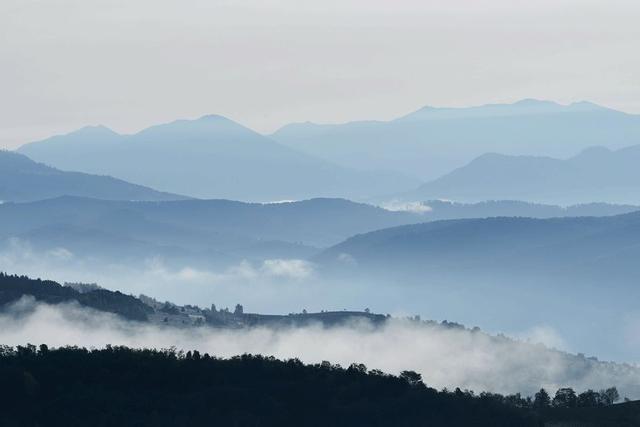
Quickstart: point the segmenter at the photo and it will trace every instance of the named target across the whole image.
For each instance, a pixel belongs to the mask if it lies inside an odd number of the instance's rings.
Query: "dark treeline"
[[[532,399],[488,393],[475,394],[466,390],[439,391],[425,385],[419,374],[408,370],[395,377],[355,363],[346,369],[326,362],[308,366],[295,359],[282,361],[269,357],[245,355],[223,360],[196,351],[185,353],[172,350],[140,350],[118,347],[91,350],[73,347],[54,349],[29,345],[16,347],[0,347],[0,426],[188,426],[211,425],[240,426],[301,425],[318,426],[416,426],[541,426],[557,412],[587,403],[598,411],[607,410],[615,398],[613,389],[595,395],[594,400],[582,399],[562,388],[553,399],[542,391]]]

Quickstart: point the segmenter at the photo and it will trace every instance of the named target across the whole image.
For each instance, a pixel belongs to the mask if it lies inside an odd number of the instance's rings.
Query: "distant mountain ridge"
[[[550,101],[531,99],[524,99],[511,104],[488,104],[479,106],[452,108],[447,108],[426,106],[414,112],[396,119],[393,121],[432,120],[470,118],[505,117],[513,116],[542,115],[564,113],[605,112],[615,112],[615,111],[587,101],[577,102],[565,105]]]
[[[541,219],[511,217],[447,220],[395,227],[358,235],[322,252],[314,259],[328,266],[366,271],[389,271],[425,274],[433,273],[453,275],[466,271],[478,278],[483,275],[494,277],[514,275],[519,276],[571,278],[572,286],[579,286],[584,280],[623,283],[626,287],[640,278],[635,262],[640,255],[640,211],[626,214],[603,217],[576,217]]]
[[[464,203],[447,200],[428,200],[423,202],[404,203],[397,201],[388,205],[391,210],[406,210],[420,212],[422,218],[427,221],[450,219],[501,217],[519,217],[542,218],[564,217],[609,216],[633,212],[640,210],[640,206],[634,205],[621,205],[602,203],[588,203],[564,207],[557,205],[539,204],[514,200],[490,200],[474,203]]]
[[[342,197],[361,199],[372,195],[407,189],[420,183],[401,174],[354,170],[338,166],[278,143],[222,116],[210,115],[196,120],[180,120],[151,127],[132,135],[120,135],[103,127],[88,127],[75,132],[24,145],[18,151],[36,160],[65,169],[110,175],[143,185],[200,198],[219,198],[250,201],[296,200],[317,197]]]
[[[566,160],[546,157],[522,156],[512,156],[491,153],[482,155],[466,165],[422,186],[405,197],[423,199],[443,198],[473,202],[498,199],[516,199],[542,203],[573,204],[596,202],[640,204],[640,170],[637,166],[640,162],[640,144],[613,151],[604,147],[591,147]]]
[[[176,264],[216,266],[232,264],[245,260],[260,260],[278,258],[305,258],[317,252],[318,248],[327,247],[355,234],[396,225],[420,222],[421,216],[404,212],[392,212],[372,206],[339,199],[315,199],[306,201],[271,204],[246,203],[226,200],[187,200],[171,202],[124,202],[72,197],[63,197],[30,203],[7,203],[0,205],[0,247],[10,245],[15,238],[27,242],[38,250],[46,251],[64,248],[79,256],[93,256],[107,261],[117,259],[121,263],[158,256]]]
[[[101,176],[75,172],[65,172],[34,161],[21,154],[7,151],[0,151],[0,200],[21,202],[39,200],[68,195],[111,200],[143,200],[152,201],[185,199],[184,196],[156,191],[150,188],[133,184],[107,176]]]
[[[383,169],[405,173],[426,181],[435,179],[485,153],[492,152],[510,155],[531,155],[567,158],[591,146],[600,146],[616,149],[640,143],[640,116],[621,112],[588,102],[579,102],[564,106],[555,102],[527,99],[511,104],[493,104],[464,108],[444,108],[426,107],[391,121],[360,121],[331,125],[300,123],[285,126],[271,135],[273,140],[346,167],[366,169]]]

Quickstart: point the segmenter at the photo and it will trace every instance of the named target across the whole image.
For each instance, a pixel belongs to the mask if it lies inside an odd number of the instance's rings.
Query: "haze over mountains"
[[[0,237],[8,245],[15,237],[41,250],[61,248],[82,256],[100,257],[104,260],[123,262],[161,256],[176,264],[219,266],[248,259],[291,258],[306,258],[321,248],[338,243],[351,235],[396,225],[420,222],[422,216],[405,212],[391,212],[380,208],[339,199],[315,199],[306,201],[271,204],[253,204],[224,200],[190,200],[170,202],[123,202],[71,197],[63,197],[30,203],[6,203],[0,206]]]
[[[586,148],[598,145],[613,149],[640,143],[640,116],[628,114],[585,102],[563,105],[552,102],[529,99],[511,104],[501,104],[464,108],[443,108],[425,107],[415,112],[388,122],[363,121],[332,125],[321,125],[307,122],[287,125],[270,136],[281,143],[346,167],[366,169],[380,169],[406,173],[426,181],[435,179],[467,163],[478,156],[491,152],[509,155],[532,155],[564,158],[572,156]]]
[[[363,172],[341,167],[282,145],[226,118],[212,115],[195,120],[180,120],[170,123],[151,127],[133,135],[120,135],[104,127],[88,127],[67,135],[57,136],[21,147],[19,151],[35,160],[63,169],[109,175],[165,191],[203,198],[222,198],[239,200],[264,201],[299,199],[324,196],[358,198],[398,191],[417,186],[419,182],[396,173]]]
[[[107,176],[99,176],[76,172],[66,172],[33,161],[21,154],[5,151],[0,151],[0,201],[14,201],[19,202],[32,201],[69,195],[73,196],[90,197],[111,200],[145,200],[152,201],[185,199],[184,196],[160,192],[143,186],[133,184]]]
[[[378,307],[380,311],[405,310],[477,324],[495,330],[526,330],[548,322],[570,338],[572,348],[614,358],[631,358],[638,346],[625,340],[616,316],[625,316],[624,325],[632,325],[638,275],[635,268],[640,222],[637,218],[638,147],[637,117],[585,103],[566,105],[529,100],[510,105],[495,105],[461,109],[426,109],[387,123],[364,122],[331,126],[304,125],[295,139],[295,125],[267,138],[217,115],[151,127],[134,135],[119,135],[103,127],[92,127],[21,147],[21,152],[59,168],[104,174],[189,196],[268,201],[338,195],[375,202],[388,210],[332,197],[284,203],[246,203],[227,200],[185,200],[153,202],[130,202],[144,197],[117,196],[125,201],[113,201],[95,189],[87,190],[87,198],[63,197],[47,200],[49,193],[35,192],[18,200],[39,200],[32,203],[6,203],[0,207],[0,261],[21,273],[44,275],[60,280],[93,280],[128,291],[148,292],[187,303],[216,296],[227,301],[243,294],[253,306],[285,312],[293,307]],[[423,185],[405,175],[427,177],[436,167],[447,174]],[[607,318],[590,329],[587,335],[580,319]],[[274,141],[288,133],[292,148]],[[535,302],[540,311],[522,311],[522,307]]]
[[[390,202],[384,206],[391,210],[405,210],[420,213],[424,221],[429,221],[449,219],[504,217],[522,217],[541,218],[564,217],[600,216],[608,216],[628,213],[640,210],[640,206],[632,205],[620,205],[601,203],[588,203],[564,207],[555,205],[530,203],[516,200],[490,200],[474,203],[463,203],[446,200],[428,200],[423,202],[416,202],[404,203],[400,201]]]
[[[341,199],[314,199],[302,201],[265,204],[220,200],[187,200],[152,202],[111,201],[76,197],[60,197],[28,203],[5,203],[0,206],[0,240],[6,245],[17,239],[30,244],[35,249],[45,251],[63,248],[75,254],[100,258],[104,261],[144,259],[160,255],[176,264],[222,266],[246,260],[261,260],[277,258],[307,259],[323,249],[341,242],[355,235],[405,224],[413,224],[441,219],[510,216],[536,217],[613,215],[638,210],[636,206],[595,204],[562,208],[550,205],[539,205],[510,201],[499,201],[465,205],[441,201],[424,202],[422,211],[392,211],[369,205]]]
[[[511,104],[499,104],[465,108],[425,108],[388,122],[353,122],[339,125],[291,124],[266,137],[221,116],[205,116],[196,120],[182,120],[151,127],[133,135],[120,135],[102,126],[84,128],[75,132],[24,145],[18,150],[33,159],[61,169],[112,176],[159,190],[201,198],[220,198],[250,201],[294,200],[318,197],[342,197],[359,200],[384,200],[393,196],[415,200],[443,198],[470,201],[513,199],[564,205],[589,202],[640,203],[634,196],[638,179],[635,166],[640,149],[628,147],[640,143],[640,117],[584,102],[567,105],[529,99]],[[421,180],[430,181],[417,190]]]
[[[394,373],[409,363],[415,364],[414,368],[430,379],[431,385],[439,388],[457,386],[495,392],[517,392],[533,394],[542,386],[555,388],[568,384],[580,389],[592,388],[599,389],[615,384],[623,396],[640,397],[640,367],[599,361],[595,358],[554,350],[539,344],[490,335],[477,328],[469,329],[458,323],[394,317],[362,311],[302,312],[268,315],[240,310],[230,312],[219,307],[186,305],[180,306],[170,301],[162,302],[150,296],[133,297],[105,289],[73,283],[62,286],[55,282],[0,274],[0,337],[11,342],[15,329],[20,328],[30,342],[45,340],[48,345],[70,344],[92,346],[104,345],[102,336],[95,331],[109,329],[110,344],[164,345],[175,334],[188,341],[190,348],[208,351],[213,347],[219,356],[237,346],[244,352],[297,357],[313,360],[333,359],[346,365],[352,363],[349,354],[365,348],[376,349],[359,356],[366,358],[359,362]],[[67,334],[61,337],[48,333],[54,326],[64,324]],[[384,344],[391,338],[402,345],[390,346]],[[412,341],[415,347],[412,352],[403,351]],[[444,350],[440,352],[433,351],[429,344]],[[302,338],[301,333],[312,336],[313,340]],[[260,339],[265,333],[271,339]],[[473,360],[473,364],[459,362]],[[486,372],[496,372],[495,377]]]
[[[510,156],[499,154],[485,154],[475,159],[470,163],[420,187],[420,188],[403,196],[411,200],[420,199],[448,198],[461,201],[473,201],[515,199],[546,203],[568,204],[587,203],[594,201],[637,204],[640,200],[640,144],[613,151],[603,147],[592,147],[571,158],[564,160],[546,157],[528,156]]]
[[[536,219],[511,217],[451,220],[396,227],[355,236],[312,258],[321,273],[329,278],[394,286],[397,293],[411,299],[429,313],[435,313],[469,323],[469,318],[486,328],[532,328],[536,325],[550,325],[581,351],[626,360],[636,360],[639,349],[637,303],[640,293],[637,284],[640,279],[637,261],[640,256],[640,214],[636,212],[617,216],[598,217]],[[388,304],[397,297],[392,294],[387,299]]]
[[[563,278],[572,277],[577,286],[588,280],[598,284],[604,280],[612,287],[614,283],[635,284],[640,276],[635,264],[640,254],[638,235],[640,228],[640,212],[633,213],[604,217],[560,218],[540,219],[513,217],[450,220],[402,226],[376,231],[355,236],[325,251],[316,258],[320,262],[367,271],[395,271],[429,273],[453,275],[466,272],[478,276],[485,274],[493,276],[518,274],[529,277],[542,276]]]

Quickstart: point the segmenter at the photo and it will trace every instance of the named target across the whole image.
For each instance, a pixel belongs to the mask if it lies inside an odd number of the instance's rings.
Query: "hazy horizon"
[[[294,124],[309,123],[324,125],[340,125],[352,122],[375,120],[370,118],[351,119],[328,121],[316,121],[311,118],[297,121],[286,121],[272,129],[264,131],[260,131],[241,121],[217,112],[206,112],[200,115],[186,116],[179,116],[161,121],[157,121],[138,126],[132,126],[122,130],[108,125],[102,122],[85,123],[75,127],[45,135],[41,138],[20,142],[14,146],[0,147],[0,149],[15,150],[23,145],[57,136],[64,136],[86,128],[105,128],[122,136],[134,135],[151,127],[160,125],[169,124],[178,121],[194,121],[213,116],[220,116],[239,124],[264,136],[268,136],[288,125]],[[423,108],[446,109],[462,109],[483,107],[497,105],[512,105],[523,101],[548,102],[564,107],[582,103],[591,103],[604,108],[631,115],[640,115],[640,111],[636,112],[628,111],[597,103],[585,99],[563,102],[552,99],[541,99],[530,97],[526,97],[502,102],[489,102],[465,105],[435,105],[426,103],[416,108],[398,112],[397,114],[386,118],[374,119],[382,122],[394,120],[415,112]]]
[[[243,1],[123,2],[61,0],[55,3],[8,0],[0,8],[0,87],[4,101],[0,108],[0,147],[9,148],[92,124],[102,124],[121,133],[131,133],[156,123],[214,113],[224,115],[262,133],[269,133],[287,123],[305,121],[335,123],[365,119],[388,120],[427,105],[447,107],[513,102],[525,98],[547,99],[565,103],[587,100],[631,113],[640,113],[640,91],[633,78],[640,70],[640,61],[632,53],[640,32],[636,24],[640,4],[626,0],[605,3],[570,0],[529,3],[492,0],[470,4],[466,2],[370,1],[324,2],[320,5],[290,1],[268,2]]]

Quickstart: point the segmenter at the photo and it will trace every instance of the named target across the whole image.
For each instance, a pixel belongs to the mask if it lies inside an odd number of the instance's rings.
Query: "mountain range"
[[[288,125],[272,134],[271,138],[283,144],[346,167],[365,169],[389,170],[414,176],[424,181],[430,181],[464,165],[480,155],[493,152],[509,155],[533,155],[566,158],[594,145],[616,149],[640,143],[640,116],[624,113],[587,102],[562,105],[553,102],[526,99],[512,104],[493,104],[467,108],[444,108],[426,107],[392,121],[362,121],[331,125],[321,125],[308,122]]]
[[[62,169],[114,176],[128,181],[166,191],[201,198],[220,198],[251,201],[295,200],[314,197],[343,197],[359,199],[377,194],[400,191],[419,185],[419,181],[405,177],[401,174],[369,171],[359,171],[339,166],[283,145],[221,116],[209,115],[196,120],[181,120],[148,128],[133,135],[120,135],[102,126],[84,128],[71,134],[57,136],[22,146],[18,151],[33,159]]]
[[[67,195],[71,196],[90,197],[111,200],[142,200],[153,201],[186,199],[182,196],[156,191],[147,187],[133,184],[107,176],[101,176],[84,173],[63,171],[35,162],[23,155],[14,152],[0,151],[0,201],[12,201],[21,202],[52,198]]]
[[[121,261],[161,256],[175,263],[217,265],[249,259],[288,258],[304,258],[317,252],[318,248],[331,246],[355,234],[396,225],[420,222],[420,215],[406,212],[392,212],[376,207],[340,199],[316,199],[304,201],[267,204],[247,203],[224,200],[191,200],[160,202],[140,202],[110,201],[72,197],[62,197],[29,203],[5,203],[0,206],[0,238],[8,245],[15,239],[28,242],[37,249],[48,250],[63,248],[76,254]]]
[[[640,144],[613,151],[604,147],[592,147],[571,158],[565,160],[546,157],[526,156],[512,156],[491,153],[480,156],[468,164],[424,185],[403,196],[409,199],[417,200],[444,198],[462,201],[478,201],[498,199],[515,199],[546,203],[568,204],[593,202],[626,203],[636,204],[640,202],[640,170],[637,166],[640,162]]]
[[[158,256],[188,264],[199,261],[214,265],[240,261],[244,259],[305,258],[355,235],[396,226],[445,219],[508,216],[546,217],[563,216],[613,215],[638,210],[636,206],[595,204],[562,208],[550,205],[540,205],[511,201],[498,201],[467,205],[441,201],[426,201],[421,212],[391,211],[370,205],[339,199],[313,199],[304,201],[263,204],[224,200],[128,201],[114,201],[66,196],[57,198],[27,203],[5,203],[0,206],[0,239],[6,244],[15,239],[28,242],[37,249],[46,250],[65,248],[73,253],[107,258],[136,259]]]
[[[18,151],[33,159],[61,169],[111,176],[160,190],[200,198],[217,198],[264,202],[322,197],[340,197],[364,201],[386,201],[391,198],[418,200],[443,198],[470,201],[513,199],[564,205],[589,202],[640,203],[634,196],[637,175],[634,166],[640,156],[640,136],[640,117],[585,102],[567,105],[529,99],[510,104],[494,104],[465,108],[442,108],[426,107],[397,119],[385,122],[365,121],[334,125],[306,123],[288,125],[266,137],[221,116],[211,115],[195,120],[181,120],[151,127],[132,135],[121,135],[103,126],[89,127],[22,146]]]

